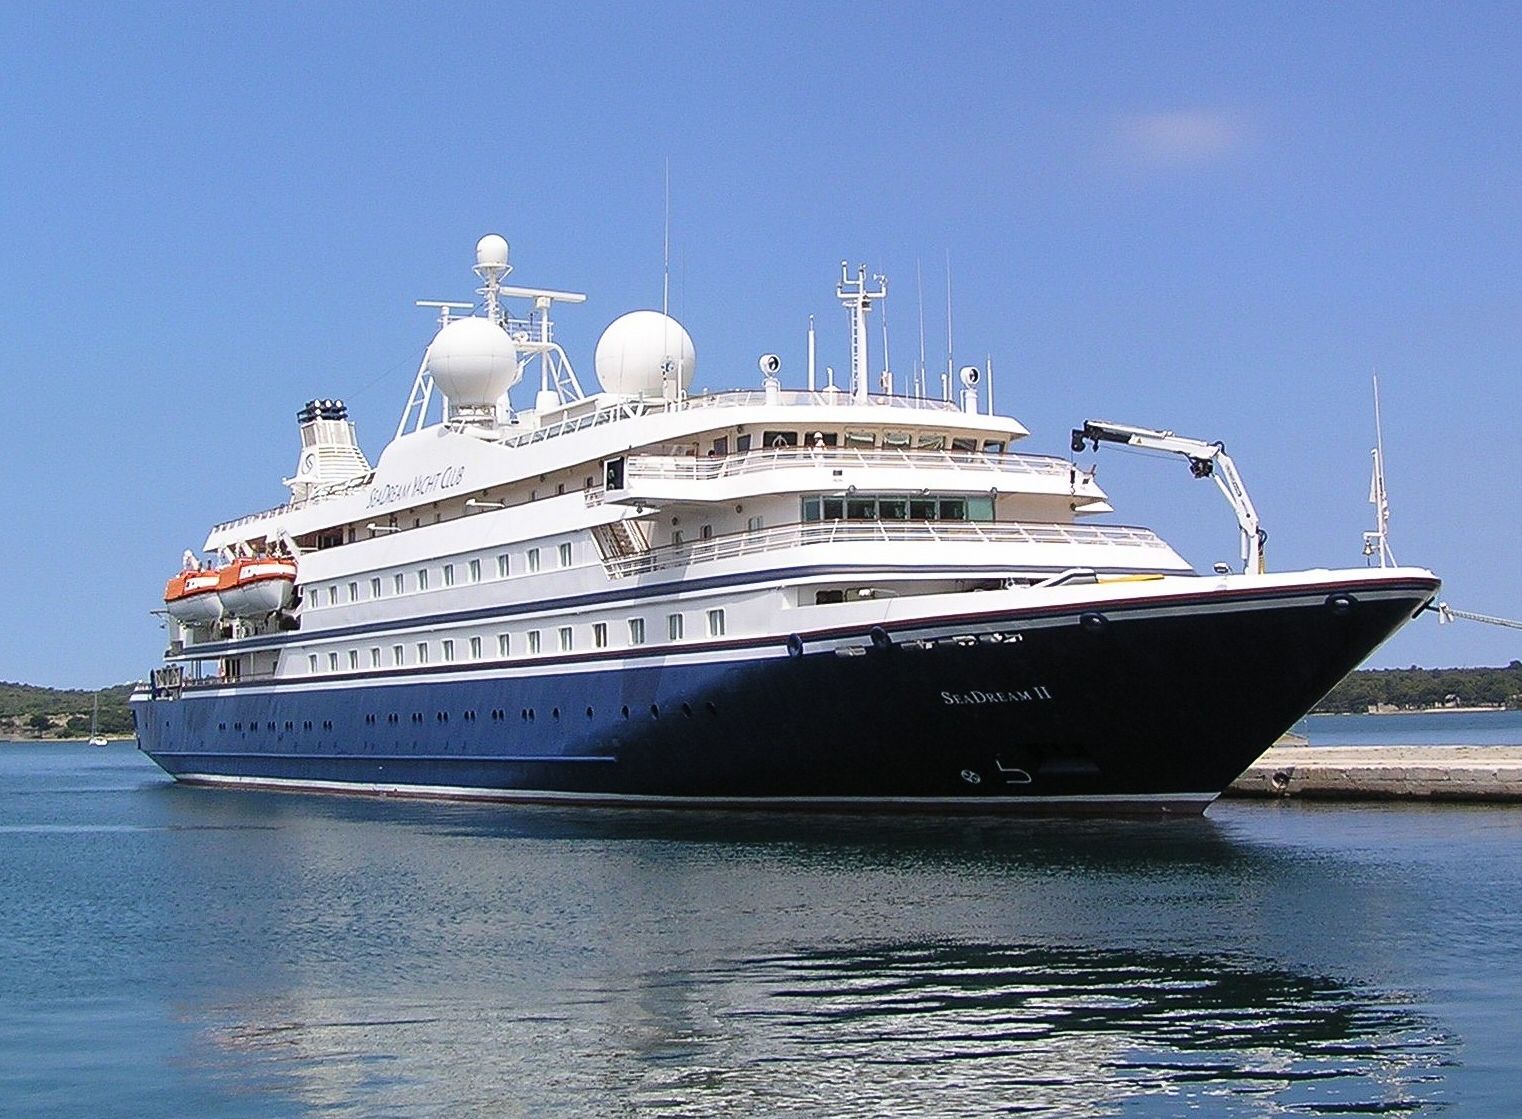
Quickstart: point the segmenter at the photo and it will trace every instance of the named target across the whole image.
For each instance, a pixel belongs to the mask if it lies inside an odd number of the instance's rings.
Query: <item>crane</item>
[[[1210,442],[1177,435],[1170,431],[1151,429],[1099,420],[1086,420],[1081,428],[1073,429],[1071,445],[1075,453],[1081,453],[1088,442],[1096,452],[1101,441],[1178,454],[1186,458],[1192,475],[1197,478],[1212,478],[1233,509],[1242,537],[1241,555],[1244,573],[1263,573],[1266,569],[1265,550],[1267,535],[1233,461],[1220,441]]]

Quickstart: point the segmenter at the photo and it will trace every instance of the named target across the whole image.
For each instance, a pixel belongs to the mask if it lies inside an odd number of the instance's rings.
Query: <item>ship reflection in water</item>
[[[1379,872],[1329,887],[1338,863],[1239,838],[1211,821],[990,824],[530,812],[254,796],[253,815],[288,808],[304,879],[366,891],[347,900],[323,891],[284,899],[280,940],[293,952],[232,1001],[178,1007],[219,1078],[292,1102],[297,1113],[577,1115],[1171,1115],[1191,1104],[1218,1115],[1409,1113],[1445,1103],[1459,1042],[1396,979],[1346,979],[1382,973],[1381,947],[1368,944],[1327,964],[1285,965],[1339,937],[1337,921],[1391,920]],[[239,813],[246,799],[191,792],[202,812]]]
[[[843,951],[819,950],[733,962],[707,971],[658,972],[631,978],[628,987],[582,986],[532,1004],[404,1001],[379,1018],[376,1003],[336,997],[247,1008],[268,1018],[230,1023],[212,1032],[216,1045],[245,1063],[236,1076],[289,1092],[315,1110],[341,1112],[360,1096],[367,1112],[456,1115],[499,1107],[504,1114],[819,1115],[979,1115],[997,1112],[1062,1115],[1171,1114],[1185,1099],[1215,1115],[1280,1113],[1402,1114],[1440,1104],[1452,1043],[1436,1025],[1389,993],[1212,957],[1040,947],[884,945]]]

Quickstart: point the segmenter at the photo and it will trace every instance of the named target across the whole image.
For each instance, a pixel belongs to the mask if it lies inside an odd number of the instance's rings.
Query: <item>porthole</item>
[[[659,719],[659,707],[653,703],[650,707],[651,718],[655,719]]]
[[[711,702],[706,702],[705,707],[709,715],[716,717],[718,713],[718,710],[715,704]]]
[[[690,718],[692,717],[692,712],[691,707],[686,703],[682,703],[681,708],[682,712],[685,717]]]
[[[552,717],[557,720],[560,718],[560,710],[558,706],[552,709]]]
[[[594,710],[590,705],[586,709],[586,716],[590,721],[594,716]]]
[[[621,707],[621,717],[626,720],[629,718],[630,712],[628,706],[626,705]]]

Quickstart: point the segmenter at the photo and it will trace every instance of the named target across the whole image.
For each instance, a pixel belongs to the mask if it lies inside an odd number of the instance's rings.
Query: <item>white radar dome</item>
[[[487,318],[471,317],[453,320],[440,329],[428,348],[426,362],[435,387],[456,406],[491,406],[519,380],[520,374],[515,346],[504,330]]]
[[[667,390],[685,390],[691,385],[696,365],[695,348],[687,331],[673,318],[652,309],[627,313],[613,321],[600,337],[595,350],[595,369],[602,388],[605,392],[624,395],[659,396]]]
[[[477,266],[505,270],[508,264],[509,248],[507,241],[499,235],[489,234],[480,239],[476,247]]]

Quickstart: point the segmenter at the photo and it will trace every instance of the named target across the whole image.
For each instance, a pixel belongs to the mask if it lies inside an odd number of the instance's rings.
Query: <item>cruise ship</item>
[[[1352,668],[1435,597],[1438,578],[1417,567],[1267,572],[1256,514],[1223,445],[1095,420],[1073,430],[1073,451],[1111,442],[1175,452],[1225,493],[1242,531],[1242,565],[1198,572],[1154,531],[1111,522],[1108,497],[1077,459],[1019,453],[1026,428],[992,411],[986,371],[967,366],[929,392],[922,374],[903,392],[868,368],[868,315],[887,285],[844,266],[835,293],[850,321],[849,376],[818,375],[811,325],[805,387],[784,388],[780,359],[764,353],[748,388],[695,393],[696,348],[686,330],[664,311],[631,311],[608,325],[593,353],[598,391],[588,394],[555,336],[552,313],[585,302],[581,293],[509,285],[508,243],[490,234],[476,246],[477,301],[424,304],[440,314],[392,440],[372,466],[341,401],[317,399],[300,409],[298,463],[284,504],[218,524],[165,587],[166,659],[132,698],[140,748],[181,783],[328,792],[627,806],[824,811],[1198,813]]]

